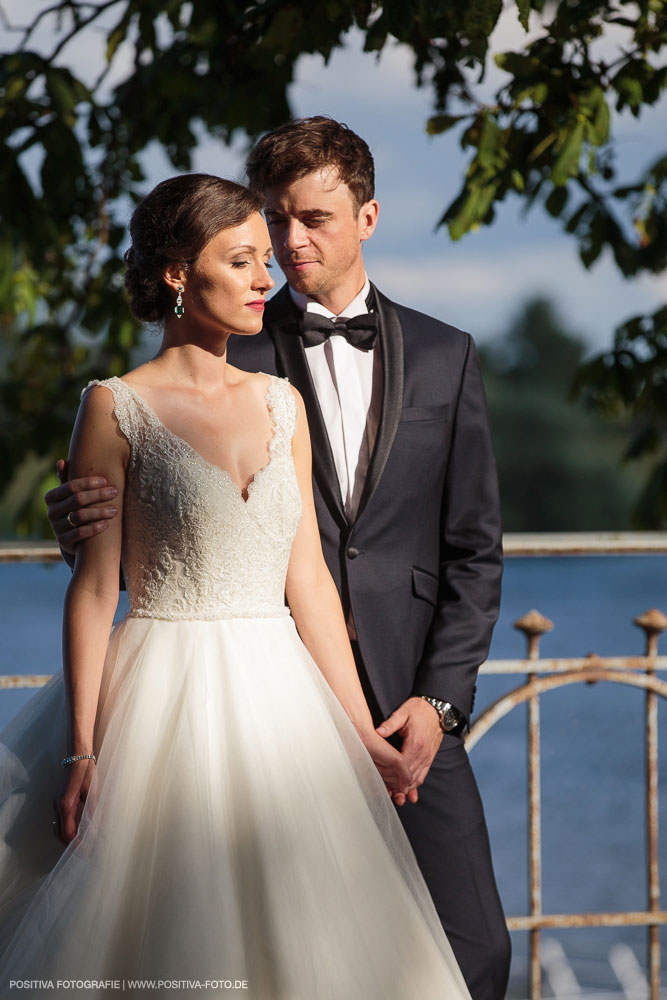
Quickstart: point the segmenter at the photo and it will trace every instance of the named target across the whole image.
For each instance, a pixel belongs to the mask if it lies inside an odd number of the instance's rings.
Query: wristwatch
[[[452,733],[456,730],[463,727],[465,723],[465,718],[461,712],[450,703],[431,697],[422,695],[421,698],[433,706],[436,710],[439,717],[440,727],[443,733]]]

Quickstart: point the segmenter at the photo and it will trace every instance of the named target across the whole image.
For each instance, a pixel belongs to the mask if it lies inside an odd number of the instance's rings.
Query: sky
[[[587,342],[591,352],[610,346],[614,328],[633,314],[651,312],[667,299],[667,275],[624,279],[607,253],[588,272],[579,261],[576,242],[537,205],[526,216],[517,197],[509,196],[497,209],[494,224],[453,242],[445,228],[434,229],[438,219],[458,189],[467,163],[454,130],[437,137],[427,137],[425,126],[431,111],[429,88],[416,88],[409,49],[395,44],[387,47],[380,58],[363,52],[360,32],[349,32],[343,50],[335,52],[327,65],[319,55],[300,58],[289,98],[295,115],[326,114],[344,122],[365,138],[375,157],[380,219],[378,229],[364,250],[368,274],[389,297],[471,332],[482,343],[505,332],[524,301],[538,294],[551,298],[568,328]],[[667,127],[667,100],[659,107],[647,110],[638,121],[628,114],[613,116],[618,160],[630,178],[663,152]],[[193,168],[243,180],[244,143],[236,141],[231,148],[204,136],[194,156]],[[508,3],[491,41],[495,52],[520,46],[526,37],[517,20],[515,4]],[[70,45],[62,60],[76,62],[77,72],[99,72],[102,42],[91,37],[85,47]],[[160,149],[152,147],[144,158],[150,186],[175,172]],[[8,16],[25,24],[32,10],[44,6],[31,0],[2,4]],[[493,65],[480,93],[489,97],[503,74]],[[615,49],[618,38],[605,37],[597,44]],[[123,75],[122,52],[115,75]],[[540,29],[533,19],[531,35]]]

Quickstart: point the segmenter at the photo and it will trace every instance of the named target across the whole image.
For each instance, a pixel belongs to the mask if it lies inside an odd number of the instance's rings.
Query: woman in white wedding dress
[[[285,380],[227,366],[225,352],[229,334],[252,335],[260,330],[272,246],[255,196],[239,185],[202,174],[164,181],[139,205],[132,220],[127,285],[138,318],[164,321],[163,343],[155,359],[123,377],[92,383],[84,393],[69,455],[72,476],[100,474],[118,486],[122,514],[79,546],[64,609],[63,667],[0,734],[0,993],[1,997],[219,996],[232,993],[262,1000],[464,1000],[470,997],[388,793],[407,794],[400,755],[376,733],[358,680],[337,593],[322,557],[312,496],[309,438],[302,401]],[[116,607],[121,563],[128,590],[130,613],[109,633]]]

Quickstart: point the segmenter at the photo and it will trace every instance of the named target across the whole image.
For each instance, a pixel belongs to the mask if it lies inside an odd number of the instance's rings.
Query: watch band
[[[446,702],[429,696],[421,695],[420,697],[433,706],[438,713],[441,731],[444,733],[452,733],[465,723],[465,717],[450,702]]]

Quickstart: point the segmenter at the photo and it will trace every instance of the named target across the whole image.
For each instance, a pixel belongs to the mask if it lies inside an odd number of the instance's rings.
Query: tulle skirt
[[[235,995],[261,1000],[456,1000],[469,995],[385,786],[355,731],[303,645],[290,616],[273,618],[175,622],[127,617],[112,632],[103,673],[96,726],[97,766],[76,839],[65,849],[52,834],[53,800],[67,778],[59,762],[67,752],[63,676],[53,676],[0,734],[0,994],[4,997],[216,997]]]

